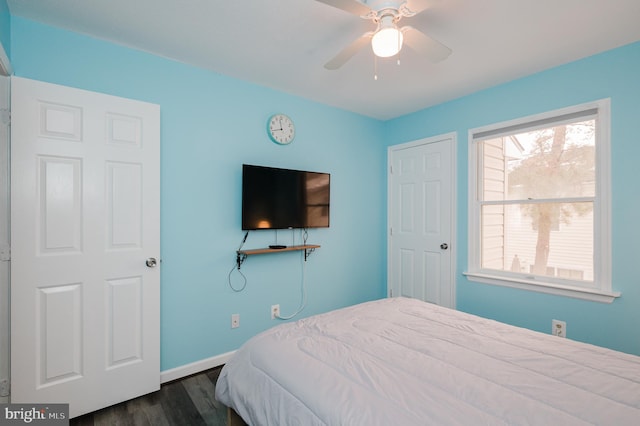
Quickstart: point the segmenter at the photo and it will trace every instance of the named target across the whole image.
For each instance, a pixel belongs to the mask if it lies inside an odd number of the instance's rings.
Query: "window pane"
[[[481,209],[481,265],[483,269],[490,269],[520,273],[528,275],[538,275],[582,281],[593,281],[593,202],[582,202],[580,203],[553,203],[497,205],[484,205]]]
[[[484,201],[542,199],[595,196],[595,119],[541,129],[482,141],[481,146],[483,162],[482,174],[483,178],[481,196]]]

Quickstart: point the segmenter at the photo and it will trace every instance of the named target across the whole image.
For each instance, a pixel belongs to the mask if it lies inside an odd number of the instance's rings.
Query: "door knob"
[[[442,243],[440,246],[440,248],[444,250],[448,249],[448,244],[446,243]]]
[[[155,258],[151,257],[146,260],[146,266],[151,268],[156,266],[157,265],[157,261]]]

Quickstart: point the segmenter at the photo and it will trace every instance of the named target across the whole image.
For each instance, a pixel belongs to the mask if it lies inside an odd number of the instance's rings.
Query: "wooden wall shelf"
[[[237,264],[238,270],[241,265],[248,256],[255,255],[286,252],[293,251],[304,251],[304,260],[306,261],[308,257],[315,249],[321,247],[318,245],[298,245],[294,246],[290,246],[283,248],[276,249],[270,248],[265,248],[242,250],[237,250]]]

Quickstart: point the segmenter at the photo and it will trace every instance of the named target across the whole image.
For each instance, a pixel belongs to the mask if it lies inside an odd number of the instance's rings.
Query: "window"
[[[469,267],[466,275],[472,280],[582,298],[609,302],[619,295],[611,290],[610,256],[609,99],[587,104],[470,131],[469,224]]]

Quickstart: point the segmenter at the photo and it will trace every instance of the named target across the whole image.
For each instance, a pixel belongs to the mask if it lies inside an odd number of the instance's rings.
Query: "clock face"
[[[267,129],[270,137],[273,141],[279,144],[288,144],[292,142],[295,136],[295,127],[291,118],[284,114],[274,114],[269,120]]]

